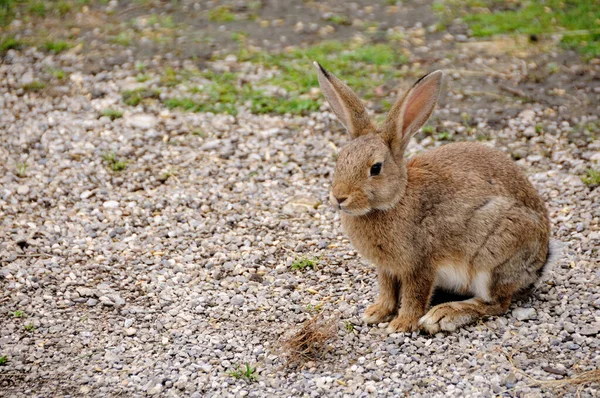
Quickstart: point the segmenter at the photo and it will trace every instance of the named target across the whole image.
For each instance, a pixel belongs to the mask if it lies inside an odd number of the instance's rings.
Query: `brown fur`
[[[365,319],[372,324],[392,319],[389,331],[411,331],[420,327],[432,333],[442,330],[452,331],[485,315],[496,315],[506,311],[514,294],[535,282],[548,258],[550,226],[546,208],[536,191],[517,166],[502,153],[476,143],[457,143],[444,146],[404,161],[404,151],[410,139],[427,120],[435,108],[441,85],[441,72],[435,72],[422,78],[394,106],[380,130],[375,127],[354,129],[353,140],[340,151],[334,176],[331,197],[332,204],[340,209],[343,229],[359,253],[377,266],[380,292],[377,301],[366,310]],[[337,113],[345,126],[367,126],[364,121],[356,122],[351,120],[360,101],[348,87],[338,90],[340,82],[319,66],[319,79],[328,100],[335,92]],[[475,295],[471,300],[441,304],[427,311],[433,291],[437,285],[458,293]],[[380,161],[383,165],[379,176],[370,176],[370,167]]]

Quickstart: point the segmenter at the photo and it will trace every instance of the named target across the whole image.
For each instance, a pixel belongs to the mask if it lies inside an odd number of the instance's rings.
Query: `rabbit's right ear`
[[[317,70],[319,83],[322,90],[333,111],[349,133],[353,139],[376,129],[375,128],[363,104],[356,94],[345,84],[321,66],[318,62],[314,62],[314,65]]]

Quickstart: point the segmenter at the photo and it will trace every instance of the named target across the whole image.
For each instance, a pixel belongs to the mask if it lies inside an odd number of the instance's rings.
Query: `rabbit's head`
[[[352,137],[351,141],[340,150],[335,170],[330,198],[332,205],[350,215],[357,216],[366,214],[373,210],[386,210],[395,206],[404,195],[407,182],[407,175],[404,159],[404,153],[410,139],[430,117],[435,107],[441,90],[442,71],[435,71],[421,78],[393,106],[382,126],[378,127],[373,124],[362,102],[348,86],[315,62],[321,88],[333,111]]]

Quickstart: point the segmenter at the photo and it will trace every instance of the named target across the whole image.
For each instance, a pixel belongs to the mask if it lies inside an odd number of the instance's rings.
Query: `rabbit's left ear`
[[[402,159],[405,150],[411,138],[427,121],[433,112],[440,94],[443,74],[440,69],[424,76],[417,81],[406,93],[402,98],[395,103],[387,116],[382,129],[382,134],[384,138],[388,142],[397,161]]]
[[[322,90],[333,111],[349,133],[353,139],[361,135],[376,131],[362,102],[356,94],[345,84],[332,74],[325,69],[318,63],[314,61],[314,65],[317,70],[319,83]]]

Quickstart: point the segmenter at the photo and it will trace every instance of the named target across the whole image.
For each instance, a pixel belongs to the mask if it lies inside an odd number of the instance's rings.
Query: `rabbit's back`
[[[479,143],[466,142],[445,145],[418,155],[409,160],[407,164],[409,179],[409,185],[417,190],[422,189],[426,190],[428,195],[436,197],[441,201],[445,198],[462,197],[466,200],[471,199],[475,200],[492,195],[506,198],[510,198],[541,215],[545,215],[547,211],[542,200],[535,189],[517,165],[502,152],[487,147]],[[427,181],[420,181],[424,176]]]

